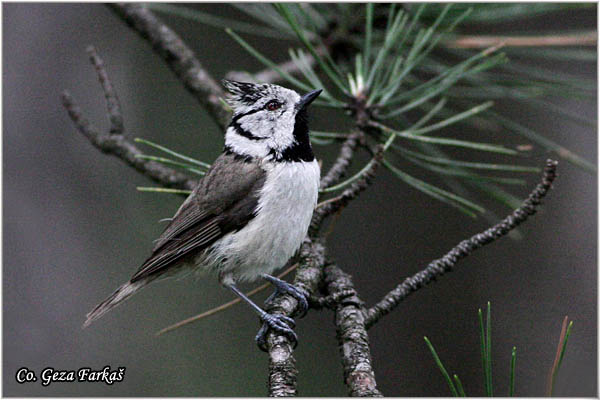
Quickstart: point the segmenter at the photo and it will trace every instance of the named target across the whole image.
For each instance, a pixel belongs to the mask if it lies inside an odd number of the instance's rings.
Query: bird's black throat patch
[[[287,148],[279,155],[275,154],[275,158],[279,161],[302,161],[309,162],[315,159],[310,143],[308,121],[308,114],[306,109],[300,109],[296,115],[293,134],[295,141],[293,145]]]

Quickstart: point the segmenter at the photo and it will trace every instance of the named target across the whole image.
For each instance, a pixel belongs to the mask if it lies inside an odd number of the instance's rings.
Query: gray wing
[[[145,261],[131,279],[131,283],[154,274],[162,273],[176,262],[206,248],[227,233],[241,229],[253,218],[258,201],[258,194],[264,183],[266,175],[257,163],[229,154],[222,154],[214,163],[197,187],[181,206],[165,230],[157,240],[151,256]]]

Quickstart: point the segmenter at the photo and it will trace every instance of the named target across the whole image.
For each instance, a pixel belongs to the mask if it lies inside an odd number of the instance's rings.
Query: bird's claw
[[[267,352],[266,339],[269,329],[286,336],[292,343],[294,349],[297,345],[297,336],[293,330],[295,323],[292,318],[283,315],[266,313],[261,317],[263,324],[256,335],[255,340],[259,348],[263,351]]]
[[[265,300],[265,304],[269,304],[276,298],[278,294],[288,294],[297,300],[298,304],[299,319],[305,316],[307,312],[309,305],[306,296],[302,290],[295,286],[277,278],[269,275],[264,274],[263,278],[271,283],[275,286],[275,291]]]

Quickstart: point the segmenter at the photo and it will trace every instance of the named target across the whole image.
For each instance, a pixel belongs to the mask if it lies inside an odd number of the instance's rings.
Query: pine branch
[[[347,171],[354,154],[354,150],[356,149],[359,139],[363,137],[362,131],[355,131],[349,135],[342,145],[337,158],[332,166],[324,177],[322,177],[319,188],[324,189],[339,182],[340,179],[344,176]]]
[[[270,68],[267,68],[254,74],[243,71],[232,71],[227,74],[227,79],[245,82],[262,83],[273,83],[280,82],[282,79],[281,75],[274,69]],[[301,71],[293,60],[288,61],[278,65],[279,69],[289,74],[293,75],[297,74]],[[315,64],[313,58],[311,66]]]
[[[475,250],[504,236],[519,225],[527,220],[529,216],[535,214],[539,205],[550,189],[555,178],[557,162],[552,160],[547,160],[541,183],[531,192],[521,206],[499,223],[483,232],[461,242],[443,257],[433,261],[423,270],[408,278],[394,289],[384,296],[382,300],[366,311],[366,323],[367,328],[371,327],[383,316],[395,309],[407,296],[425,286],[452,269],[457,263]]]
[[[208,73],[201,64],[192,51],[180,38],[176,33],[167,26],[149,10],[140,3],[111,3],[107,5],[133,29],[151,44],[153,48],[182,82],[187,90],[206,108],[209,114],[223,130],[228,123],[230,115],[219,99],[224,96],[222,88]]]
[[[369,340],[365,324],[365,320],[362,308],[362,302],[356,294],[351,276],[345,273],[333,263],[324,267],[326,290],[330,296],[345,295],[334,307],[337,337],[344,373],[344,380],[349,390],[349,395],[355,397],[382,397],[382,393],[378,390],[372,365]]]
[[[273,397],[297,395],[297,371],[293,354],[293,348],[289,340],[286,336],[271,331],[267,336],[267,347],[269,355],[269,377],[268,381],[269,395]],[[298,288],[305,291],[309,296],[315,293],[322,278],[323,271],[322,267],[325,263],[325,247],[318,241],[312,241],[306,238],[300,250],[299,257],[299,263],[293,283]],[[296,312],[298,304],[297,300],[288,295],[281,295],[274,299],[269,308],[268,312],[289,316],[293,316]]]
[[[339,211],[369,186],[383,157],[384,147],[380,145],[372,150],[373,158],[358,175],[338,186],[346,188],[341,194],[320,203],[314,213],[308,235],[301,248],[298,268],[293,283],[309,296],[312,306],[328,306],[334,310],[338,339],[346,383],[351,395],[370,396],[381,396],[376,384],[371,358],[367,329],[392,310],[407,296],[453,268],[456,263],[476,249],[506,234],[536,212],[536,208],[549,189],[555,177],[556,162],[548,160],[543,180],[519,208],[499,224],[459,244],[441,259],[433,261],[423,271],[407,279],[372,308],[365,311],[352,283],[351,277],[334,264],[325,266],[325,245],[317,236],[325,218]],[[228,122],[229,114],[220,101],[223,91],[204,69],[193,53],[174,32],[140,4],[110,4],[110,8],[151,44],[153,48],[167,63],[184,85],[208,111],[212,118],[223,128]],[[123,136],[124,124],[117,96],[102,63],[92,48],[90,53],[105,95],[111,125],[109,134],[102,134],[84,118],[81,111],[67,92],[62,94],[63,103],[78,130],[103,152],[115,155],[140,172],[162,185],[180,189],[191,189],[196,184],[184,175],[151,160],[139,158],[141,152]],[[267,337],[267,347],[269,355],[269,396],[297,395],[297,371],[291,343],[285,336],[270,331]],[[332,188],[347,172],[357,146],[366,146],[361,141],[363,133],[357,130],[346,139],[335,162],[321,181],[321,188]],[[290,316],[297,312],[297,301],[289,295],[282,295],[272,301],[269,312]],[[253,76],[261,82],[273,82],[279,78],[279,74],[266,70]],[[368,114],[362,110],[357,116],[357,127],[366,126],[371,123]],[[315,301],[315,294],[325,278],[327,296]],[[289,73],[298,72],[296,64],[281,64],[281,68],[289,68]],[[310,62],[315,65],[315,57]]]
[[[83,134],[96,148],[105,153],[115,156],[144,175],[165,187],[192,190],[196,183],[183,174],[156,162],[140,158],[142,152],[124,136],[124,125],[119,100],[104,66],[103,62],[96,52],[95,48],[90,46],[87,50],[90,55],[90,59],[96,70],[106,99],[108,116],[111,123],[110,131],[104,135],[88,121],[68,91],[64,91],[61,96],[62,103],[79,132]]]

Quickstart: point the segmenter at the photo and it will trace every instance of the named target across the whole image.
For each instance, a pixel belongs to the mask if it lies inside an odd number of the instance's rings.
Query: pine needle
[[[434,358],[436,364],[440,370],[442,374],[446,380],[451,391],[454,397],[458,397],[458,393],[456,388],[446,369],[441,361],[429,339],[425,335],[424,339],[426,343]]]

